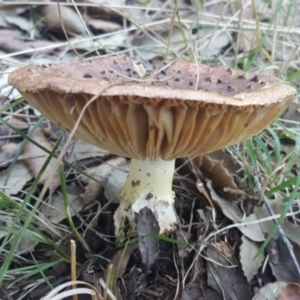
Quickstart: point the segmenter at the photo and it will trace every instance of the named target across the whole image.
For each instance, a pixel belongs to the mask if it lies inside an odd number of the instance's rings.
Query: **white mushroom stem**
[[[132,159],[127,179],[123,189],[119,196],[121,202],[114,216],[117,236],[122,235],[122,231],[125,230],[124,225],[126,226],[126,219],[130,225],[129,231],[132,231],[135,227],[135,213],[139,213],[145,206],[152,210],[157,220],[160,227],[160,233],[163,233],[172,230],[173,226],[177,221],[173,205],[174,201],[174,193],[172,190],[172,184],[175,168],[175,160],[165,161],[160,158],[155,161],[151,161],[147,159],[143,161],[134,159]]]

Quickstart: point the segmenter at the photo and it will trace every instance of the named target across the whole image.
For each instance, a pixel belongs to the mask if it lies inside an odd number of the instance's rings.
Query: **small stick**
[[[291,244],[283,230],[281,225],[279,223],[278,230],[279,234],[283,241],[287,247],[292,260],[296,268],[297,274],[299,278],[300,276],[300,267],[298,262],[294,253],[292,244]],[[261,193],[261,196],[264,203],[270,215],[273,216],[275,215],[273,210],[269,203],[268,199],[262,192],[262,190],[261,185],[257,176],[255,176],[254,178],[257,187]],[[275,221],[273,218],[273,222],[275,225]]]
[[[70,241],[71,255],[71,281],[75,282],[76,281],[77,277],[76,279],[76,244],[74,240],[72,240]],[[73,296],[73,300],[78,300],[78,298],[77,294],[74,294]],[[78,288],[77,287],[76,283],[73,283],[75,284],[72,284],[72,288],[74,289]]]

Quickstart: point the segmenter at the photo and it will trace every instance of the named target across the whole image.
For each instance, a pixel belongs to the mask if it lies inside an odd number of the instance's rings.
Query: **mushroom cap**
[[[147,158],[154,160],[159,157],[165,160],[169,160],[179,157],[195,157],[244,140],[266,128],[292,101],[296,93],[294,88],[274,77],[248,73],[222,66],[211,67],[186,61],[176,61],[170,64],[164,63],[159,71],[150,71],[140,76],[136,64],[126,57],[98,58],[83,61],[45,66],[30,65],[12,72],[9,77],[9,83],[16,88],[28,102],[52,122],[66,130],[71,131],[85,105],[95,96],[95,100],[89,104],[76,131],[77,138],[121,156],[143,160]]]

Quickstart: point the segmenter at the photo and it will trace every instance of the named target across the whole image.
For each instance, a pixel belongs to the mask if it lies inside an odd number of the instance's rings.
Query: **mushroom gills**
[[[160,158],[156,159],[158,160],[152,161],[148,159],[142,160],[132,159],[127,179],[125,184],[118,197],[120,200],[120,204],[114,216],[116,232],[116,236],[119,236],[130,235],[134,233],[136,224],[135,219],[141,210],[146,207],[150,209],[154,214],[158,222],[160,229],[160,234],[168,232],[172,230],[177,221],[177,220],[174,208],[174,193],[172,190],[172,184],[175,168],[175,160],[166,161]]]

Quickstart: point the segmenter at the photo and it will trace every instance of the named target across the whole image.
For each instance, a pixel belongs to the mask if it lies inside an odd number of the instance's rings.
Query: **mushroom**
[[[107,150],[119,156],[131,158],[130,170],[124,187],[119,196],[120,204],[114,216],[117,234],[121,233],[125,225],[132,224],[131,229],[135,228],[135,216],[145,207],[151,209],[157,220],[162,234],[171,230],[177,222],[173,204],[174,198],[172,183],[174,173],[175,159],[181,157],[195,157],[244,140],[266,128],[292,101],[296,93],[294,88],[274,77],[253,74],[222,66],[208,67],[202,64],[180,60],[169,64],[164,63],[159,71],[149,71],[142,75],[137,72],[134,63],[126,57],[93,58],[85,61],[45,66],[36,66],[32,65],[18,69],[9,76],[9,83],[16,88],[31,105],[37,109],[47,118],[65,130],[71,131],[83,108],[92,97],[99,95],[88,105],[76,132],[77,138]]]

